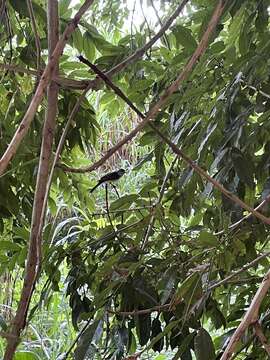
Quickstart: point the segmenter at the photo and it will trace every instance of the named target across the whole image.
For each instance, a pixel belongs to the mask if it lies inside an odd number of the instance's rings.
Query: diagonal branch
[[[56,46],[54,51],[41,77],[39,84],[28,108],[21,123],[18,128],[13,137],[8,147],[0,160],[0,176],[4,172],[13,156],[14,156],[22,140],[26,134],[37,110],[44,96],[46,88],[50,82],[54,71],[57,65],[58,61],[69,38],[72,33],[76,28],[82,16],[94,0],[85,0],[84,4],[80,8],[77,13],[72,20],[68,25],[62,35]]]
[[[167,31],[170,26],[179,15],[189,0],[183,0],[176,9],[173,13],[164,24],[153,38],[148,41],[144,46],[137,50],[127,58],[107,72],[106,75],[110,77],[121,71],[129,65],[133,63],[144,55],[145,52],[150,49],[159,38]],[[92,80],[79,80],[69,79],[61,77],[53,78],[60,86],[64,87],[83,90],[87,88],[92,89],[90,88],[97,89],[101,82],[99,78]],[[10,70],[38,76],[40,75],[36,70],[32,70],[26,69],[16,65],[6,64],[0,64],[0,69],[6,70]]]
[[[208,181],[228,198],[239,205],[244,209],[251,213],[263,222],[269,225],[270,223],[270,219],[264,216],[264,215],[252,208],[235,195],[229,191],[221,184],[213,178],[205,171],[186,155],[169,139],[157,128],[153,124],[151,121],[149,124],[155,131],[163,141],[169,145],[175,154],[179,156],[193,168],[195,172]],[[112,82],[107,76],[94,65],[82,56],[79,56],[79,60],[87,65],[98,74],[101,79],[109,86],[113,89],[115,93],[125,101],[143,120],[138,127],[133,130],[133,132],[140,127],[141,124],[144,124],[151,119],[151,109],[146,117],[141,111],[137,109],[137,108],[128,98],[122,91],[121,89],[114,84]],[[154,105],[152,109],[156,107],[159,102]]]
[[[249,326],[257,322],[259,310],[261,303],[265,297],[270,287],[270,269],[265,276],[251,303],[243,319],[238,327],[232,336],[229,343],[226,348],[220,360],[227,360],[231,359],[237,344]]]
[[[238,270],[233,272],[225,278],[219,281],[218,281],[209,287],[208,286],[208,291],[212,291],[218,287],[227,283],[233,278],[238,275],[255,266],[256,265],[263,259],[270,256],[270,251],[265,253],[264,253],[256,258],[250,262],[246,264],[241,268]]]
[[[72,168],[58,164],[64,171],[71,172],[81,173],[93,171],[99,167],[124,145],[134,138],[145,126],[148,123],[157,116],[161,109],[166,103],[169,98],[175,91],[179,90],[180,85],[186,80],[196,63],[206,50],[210,38],[224,10],[227,0],[220,0],[214,11],[213,15],[203,36],[194,53],[177,78],[164,92],[161,96],[158,102],[155,103],[150,109],[143,121],[126,136],[110,149],[107,152],[102,158],[90,166],[79,168]],[[101,79],[105,81],[106,80],[111,82],[107,82],[115,91],[120,90],[109,80],[108,76],[113,74],[112,73],[113,68],[110,73],[104,74],[98,70],[98,68],[85,59],[84,62],[97,72]],[[136,112],[134,105],[129,101],[128,105]],[[125,101],[129,100],[125,96]],[[84,58],[80,57],[80,61]],[[120,92],[116,93],[120,96]]]
[[[120,63],[118,64],[105,74],[109,77],[111,77],[125,68],[130,64],[132,63],[143,56],[143,54],[147,52],[159,38],[163,36],[166,31],[171,25],[174,21],[179,15],[182,11],[189,0],[183,0],[179,5],[175,11],[168,19],[153,38],[141,48],[131,55],[126,59]]]

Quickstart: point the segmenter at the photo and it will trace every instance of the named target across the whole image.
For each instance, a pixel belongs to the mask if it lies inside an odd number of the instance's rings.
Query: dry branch
[[[259,310],[261,303],[265,297],[270,287],[270,269],[265,276],[251,303],[243,319],[238,327],[232,336],[229,343],[224,352],[220,360],[227,360],[231,359],[238,341],[240,340],[247,328],[251,325],[257,322]]]
[[[158,102],[155,103],[150,109],[143,121],[141,121],[137,127],[133,129],[130,133],[111,148],[107,152],[102,158],[90,166],[85,167],[81,168],[73,168],[61,165],[57,165],[65,171],[70,172],[81,173],[93,171],[99,167],[124,145],[134,138],[145,126],[148,123],[157,116],[161,109],[166,103],[169,98],[175,91],[179,90],[179,87],[188,76],[192,70],[196,63],[206,50],[209,40],[221,16],[227,1],[225,0],[220,0],[214,11],[213,15],[203,36],[194,53],[190,59],[187,63],[183,70],[177,78],[164,92],[161,96]],[[105,74],[100,72],[99,75],[102,79],[102,74],[108,79],[108,73]],[[113,85],[110,81],[111,88]],[[130,103],[128,104],[134,109]],[[98,70],[96,66],[96,70]]]
[[[254,330],[256,335],[261,342],[268,355],[270,356],[270,345],[269,345],[267,340],[263,332],[260,324],[258,320],[257,322],[254,323]]]
[[[94,0],[85,0],[84,4],[80,8],[75,16],[72,20],[68,25],[65,30],[57,44],[53,53],[42,75],[34,96],[33,97],[29,106],[22,121],[14,135],[8,147],[0,160],[0,175],[3,174],[13,156],[14,156],[22,140],[26,134],[37,110],[44,96],[46,88],[51,80],[54,71],[59,59],[68,40],[73,31],[75,30],[82,16]]]

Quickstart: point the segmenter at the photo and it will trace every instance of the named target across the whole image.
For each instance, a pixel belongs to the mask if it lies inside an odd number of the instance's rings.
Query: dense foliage
[[[27,328],[15,359],[54,359],[64,357],[78,332],[81,336],[71,351],[75,359],[122,359],[131,354],[150,351],[150,358],[165,359],[218,359],[246,311],[269,265],[268,256],[263,256],[250,267],[243,267],[268,251],[269,227],[253,216],[235,226],[247,213],[236,203],[228,199],[172,152],[148,124],[134,141],[125,145],[95,172],[76,173],[55,168],[43,233],[43,258],[38,282],[30,308],[29,325],[34,322],[64,293],[70,307],[71,324],[65,330],[66,339],[57,349],[53,342],[44,347],[35,343],[36,334]],[[153,123],[192,159],[228,190],[253,208],[270,194],[270,139],[269,134],[270,96],[269,63],[270,37],[268,0],[235,0],[229,2],[204,55],[200,59],[186,82],[172,95]],[[95,79],[95,75],[75,57],[80,53],[106,72],[145,44],[174,10],[179,1],[141,1],[106,0],[94,2],[73,34],[60,60],[60,87],[55,148],[71,111],[82,90],[84,80]],[[0,275],[10,290],[0,294],[1,301],[16,310],[27,253],[38,160],[41,142],[42,127],[47,104],[44,100],[8,169],[0,178]],[[142,57],[111,78],[141,111],[147,111],[177,76],[195,50],[208,24],[217,0],[190,0],[168,31]],[[1,81],[0,88],[0,153],[3,154],[27,108],[38,80],[35,73],[37,62],[35,39],[26,2],[18,0],[1,1],[0,6]],[[61,163],[76,169],[91,164],[141,121],[109,87],[101,85],[97,89],[91,90],[75,116],[67,135],[61,157]],[[268,359],[267,353],[251,327],[238,344],[236,359]],[[32,0],[41,46],[41,68],[47,63],[47,18],[45,1]],[[125,167],[126,173],[116,185],[117,191],[109,185],[90,194],[89,190],[105,172]],[[79,6],[79,1],[59,0],[60,25],[62,31]],[[269,295],[264,298],[260,311],[261,327],[266,338],[270,335]],[[0,326],[7,331],[13,312],[0,306]],[[61,337],[62,314],[52,320],[60,325],[50,337]],[[242,269],[237,275],[223,282],[217,282]],[[268,205],[260,210],[268,217]],[[161,350],[165,357],[152,354]],[[0,346],[4,350],[4,338]]]

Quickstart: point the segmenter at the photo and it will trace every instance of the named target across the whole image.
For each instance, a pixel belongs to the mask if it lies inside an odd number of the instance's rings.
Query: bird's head
[[[123,176],[125,172],[125,170],[121,168],[121,169],[118,170],[118,172],[119,176]]]

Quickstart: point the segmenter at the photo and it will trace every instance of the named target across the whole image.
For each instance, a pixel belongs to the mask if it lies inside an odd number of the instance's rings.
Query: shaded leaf
[[[203,328],[201,328],[198,332],[194,339],[194,349],[196,357],[197,360],[214,360],[215,358],[215,351],[213,343],[211,338],[208,332]]]

